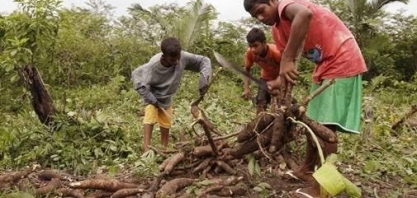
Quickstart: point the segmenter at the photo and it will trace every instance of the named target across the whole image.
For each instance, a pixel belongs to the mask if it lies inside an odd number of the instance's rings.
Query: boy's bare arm
[[[290,83],[295,84],[295,81],[299,74],[296,67],[295,62],[298,54],[302,47],[303,42],[306,37],[309,27],[311,19],[313,15],[311,11],[306,7],[297,3],[293,3],[285,7],[284,12],[285,17],[291,21],[291,29],[288,41],[284,50],[281,61],[280,75],[287,81]]]
[[[157,105],[158,103],[157,99],[156,98],[153,93],[149,90],[150,89],[146,87],[148,86],[142,85],[139,84],[138,88],[136,89],[143,99],[146,103]]]
[[[287,5],[284,11],[285,16],[292,22],[291,29],[288,42],[283,53],[283,58],[289,58],[293,60],[297,57],[297,52],[306,36],[308,31],[311,20],[313,16],[312,12],[306,7],[296,3]]]
[[[242,98],[246,99],[250,99],[251,97],[250,83],[250,79],[247,77],[243,77],[244,85],[244,91],[241,96]],[[249,74],[250,74],[250,70],[252,69],[249,68],[245,68],[245,71]]]
[[[250,79],[246,77],[244,77],[244,89],[246,90],[250,90]],[[250,74],[251,69],[249,68],[245,68],[246,73]]]

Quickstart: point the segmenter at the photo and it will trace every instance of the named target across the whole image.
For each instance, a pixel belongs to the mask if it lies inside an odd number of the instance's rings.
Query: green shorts
[[[362,100],[362,75],[358,75],[353,77],[343,78],[337,78],[334,84],[331,85],[321,93],[310,101],[307,108],[307,116],[312,119],[324,125],[333,125],[337,126],[337,131],[355,133],[360,133],[361,110]],[[312,92],[321,86],[319,84],[313,84],[310,91]],[[322,82],[328,81],[327,79]]]

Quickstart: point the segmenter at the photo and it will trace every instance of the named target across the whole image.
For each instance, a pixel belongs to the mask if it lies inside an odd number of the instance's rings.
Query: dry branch
[[[412,116],[417,112],[417,105],[412,105],[410,110],[406,113],[407,114],[395,123],[391,126],[392,130],[396,130],[401,124]]]
[[[272,114],[268,113],[262,112],[255,119],[250,122],[240,131],[238,136],[237,138],[237,142],[241,143],[255,136],[257,132],[263,131],[266,127],[270,125],[270,123],[274,120],[274,116]]]
[[[213,140],[214,141],[224,140],[229,138],[234,137],[240,134],[238,133],[240,132],[236,132],[234,133],[233,133],[226,135],[218,137],[214,137]]]
[[[191,110],[192,115],[193,115],[196,120],[192,125],[192,127],[197,123],[199,123],[203,128],[205,134],[212,149],[214,155],[216,156],[217,154],[217,150],[215,146],[211,132],[213,132],[217,134],[218,135],[220,135],[220,133],[216,130],[214,126],[209,120],[206,116],[204,112],[197,106],[192,105]]]
[[[55,114],[56,110],[53,104],[52,98],[48,92],[45,88],[43,81],[38,71],[35,66],[28,65],[22,69],[22,74],[25,84],[27,88],[30,92],[32,96],[31,101],[34,109],[40,120],[43,124],[48,125],[52,122],[54,114]]]
[[[211,86],[214,81],[218,75],[221,70],[222,72],[222,67],[220,67],[212,77],[209,83],[208,82],[207,92],[208,90]],[[204,99],[205,94],[204,92],[204,95],[202,95],[195,101],[191,103],[191,106],[198,106],[200,102]]]
[[[206,136],[208,140],[209,144],[210,145],[214,156],[217,156],[218,155],[216,145],[215,145],[212,137],[211,132],[208,126],[204,124],[202,125],[204,126],[202,126]]]
[[[332,79],[328,81],[327,81],[320,86],[320,87],[303,99],[302,106],[306,106],[312,99],[318,95],[327,88],[331,85],[334,84],[335,80],[336,79]]]
[[[253,139],[249,140],[238,146],[231,149],[230,154],[231,155],[235,158],[240,158],[247,154],[255,151],[259,149],[259,147],[264,147],[269,144],[272,136],[273,131],[272,128],[267,128],[267,130],[263,133],[262,133],[257,137]]]

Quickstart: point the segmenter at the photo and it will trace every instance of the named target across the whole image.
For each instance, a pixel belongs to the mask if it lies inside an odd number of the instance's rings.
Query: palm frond
[[[181,40],[183,48],[186,49],[191,45],[200,34],[202,34],[205,29],[208,28],[208,24],[209,20],[213,18],[214,9],[210,4],[206,4],[201,0],[197,0],[193,2],[189,2],[189,8],[187,14],[179,21],[178,32],[180,41]]]
[[[347,0],[347,4],[355,17],[357,19],[363,18],[365,16],[369,16],[372,18],[376,14],[381,11],[382,7],[389,4],[394,2],[398,2],[407,4],[409,0]]]
[[[375,9],[373,10],[379,10],[386,5],[394,2],[398,2],[402,3],[407,4],[409,0],[374,0],[370,2],[371,6]]]

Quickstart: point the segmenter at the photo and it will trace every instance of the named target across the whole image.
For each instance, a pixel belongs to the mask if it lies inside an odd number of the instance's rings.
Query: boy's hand
[[[298,72],[295,64],[295,60],[289,60],[284,58],[281,60],[280,69],[280,77],[284,78],[282,79],[289,83],[294,84],[296,83],[296,80],[299,74],[299,72]]]
[[[270,90],[269,92],[272,96],[276,96],[280,93],[279,89],[272,89],[274,90]]]
[[[204,86],[199,89],[199,91],[200,97],[204,96],[208,90],[209,86],[207,85]]]
[[[278,76],[278,78],[274,80],[268,81],[267,84],[268,88],[270,92],[277,89],[281,89],[283,88],[285,84],[285,80],[282,76]]]
[[[251,90],[249,89],[245,89],[241,96],[243,99],[248,100],[252,98],[251,94]]]
[[[159,108],[159,102],[157,101],[153,101],[155,102],[150,103],[157,108]]]

